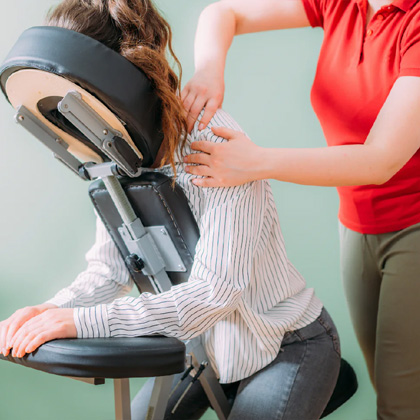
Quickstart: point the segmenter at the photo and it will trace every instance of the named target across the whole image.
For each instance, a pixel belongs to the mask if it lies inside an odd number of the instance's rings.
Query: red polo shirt
[[[328,145],[363,144],[396,79],[401,76],[420,76],[420,0],[396,0],[391,4],[382,8],[373,16],[365,30],[367,0],[302,0],[309,20],[313,27],[319,26],[324,29],[324,37],[311,96],[312,105],[321,123]],[[363,233],[374,234],[395,231],[420,222],[420,150],[407,163],[392,179],[382,185],[339,187],[340,204],[339,217],[341,222],[350,229]]]

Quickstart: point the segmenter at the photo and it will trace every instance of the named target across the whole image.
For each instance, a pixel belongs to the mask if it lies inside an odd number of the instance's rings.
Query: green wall
[[[94,239],[94,217],[87,195],[87,186],[54,160],[48,151],[13,121],[13,109],[2,99],[0,105],[0,269],[0,319],[7,318],[16,308],[42,302],[73,280],[77,273],[84,268],[84,254]],[[324,143],[322,132],[310,106],[309,95],[323,32],[310,28],[244,36],[235,40],[228,57],[224,108],[231,113],[256,143],[269,147],[322,147]],[[350,322],[339,274],[339,249],[336,217],[338,205],[335,189],[307,187],[272,182],[289,256],[306,278],[309,286],[314,287],[335,320],[341,336],[344,357],[351,362],[358,374],[360,388],[352,400],[328,418],[332,420],[369,420],[375,418],[375,397]],[[111,384],[97,387],[27,369],[0,361],[0,420],[113,419],[113,393]],[[184,65],[184,83],[193,75],[193,38],[199,13],[211,0],[161,0],[157,3],[173,27],[175,50]],[[41,24],[44,14],[53,3],[49,0],[21,0],[17,2],[1,2],[0,59],[4,57],[20,33],[28,27]],[[141,380],[133,380],[132,393],[141,386]],[[216,419],[212,412],[207,412],[205,419]]]

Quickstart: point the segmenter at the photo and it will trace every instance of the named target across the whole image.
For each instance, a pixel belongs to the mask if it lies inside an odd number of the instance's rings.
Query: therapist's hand
[[[16,311],[8,318],[0,323],[0,351],[4,356],[8,356],[10,352],[12,339],[17,331],[28,321],[32,318],[37,316],[50,309],[58,308],[56,305],[44,303],[39,305],[25,307]]]
[[[264,169],[264,149],[254,144],[244,133],[222,127],[211,127],[214,134],[229,140],[227,143],[215,143],[207,141],[197,141],[192,143],[191,148],[202,153],[193,154],[185,156],[184,162],[188,163],[197,164],[200,166],[187,166],[185,170],[189,173],[195,175],[202,176],[205,178],[197,178],[192,181],[195,185],[203,187],[226,187],[240,185],[255,180],[265,178]]]
[[[73,313],[74,309],[60,308],[46,310],[24,323],[15,334],[11,340],[12,354],[13,357],[23,357],[26,353],[30,353],[46,342],[56,339],[63,338],[77,338],[77,332],[73,317]]]
[[[223,75],[219,76],[210,70],[197,71],[191,80],[186,85],[182,91],[181,96],[187,115],[188,131],[190,133],[199,115],[204,107],[204,112],[199,125],[199,130],[203,130],[208,124],[218,109],[221,108],[223,102],[225,86],[224,84]]]

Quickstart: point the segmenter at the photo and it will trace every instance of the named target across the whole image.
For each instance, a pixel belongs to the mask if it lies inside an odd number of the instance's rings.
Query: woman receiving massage
[[[167,62],[167,51],[179,66],[171,46],[171,30],[150,0],[65,0],[49,13],[47,25],[62,27],[79,32],[98,40],[119,53],[140,68],[152,82],[162,102],[162,123],[164,140],[155,165],[157,170],[174,177],[185,193],[200,230],[200,236],[189,281],[158,295],[144,293],[137,297],[125,297],[134,286],[123,261],[102,222],[98,218],[96,240],[86,257],[88,266],[70,286],[45,303],[20,309],[0,324],[0,351],[6,356],[11,352],[14,357],[23,357],[47,341],[60,338],[125,337],[159,334],[185,340],[200,336],[212,366],[233,406],[229,419],[319,419],[335,387],[340,364],[340,347],[336,329],[326,310],[287,257],[272,193],[268,181],[253,181],[240,186],[214,189],[199,188],[192,183],[194,176],[185,172],[182,156],[191,153],[191,142],[198,140],[220,143],[226,141],[212,133],[212,127],[223,126],[241,132],[237,123],[224,111],[218,110],[204,131],[199,131],[197,123],[188,136],[186,116],[179,94],[180,80]],[[185,380],[170,399],[165,419],[199,419],[210,405],[199,381],[196,381],[173,415],[171,410],[189,383]],[[132,402],[133,419],[144,419],[154,379],[150,379]]]

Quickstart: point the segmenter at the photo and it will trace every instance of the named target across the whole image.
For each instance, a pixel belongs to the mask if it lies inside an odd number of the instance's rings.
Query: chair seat
[[[340,370],[336,385],[332,395],[321,417],[322,418],[326,417],[342,405],[352,397],[356,392],[358,387],[358,383],[356,375],[353,369],[349,363],[345,360],[341,358],[341,363]]]
[[[6,357],[0,355],[0,359],[7,360],[17,364],[58,375],[86,378],[121,378],[144,377],[164,376],[182,372],[185,368],[185,344],[174,338],[157,336],[149,337],[125,338],[66,339],[56,340],[47,343],[39,347],[36,351],[21,358],[15,358],[10,355]]]

